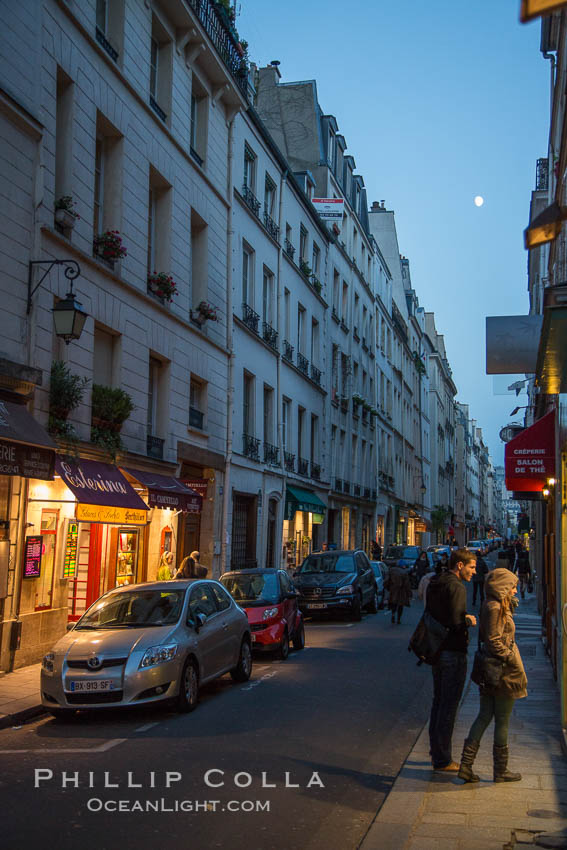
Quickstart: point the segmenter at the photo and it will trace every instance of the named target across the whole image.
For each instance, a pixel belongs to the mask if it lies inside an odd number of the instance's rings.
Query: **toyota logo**
[[[315,596],[319,596],[323,593],[322,592],[321,588],[318,587],[314,589],[314,594]]]
[[[91,669],[94,670],[100,668],[102,665],[102,661],[98,656],[94,656],[90,658],[89,658],[87,662],[87,666]]]

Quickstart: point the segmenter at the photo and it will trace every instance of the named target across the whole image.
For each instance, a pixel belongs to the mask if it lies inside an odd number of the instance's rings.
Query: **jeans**
[[[477,592],[480,591],[480,604],[484,601],[485,592],[484,591],[484,581],[480,582],[475,582],[473,579],[473,605],[476,605]]]
[[[450,650],[445,650],[440,653],[438,660],[432,667],[433,676],[434,694],[429,726],[430,750],[434,768],[444,768],[452,762],[452,736],[458,708],[466,680],[467,664],[466,653]]]
[[[507,696],[494,696],[480,695],[480,705],[479,712],[470,730],[468,738],[480,742],[485,731],[494,716],[495,721],[494,734],[494,745],[501,747],[507,746],[508,738],[508,727],[515,700],[511,697]]]

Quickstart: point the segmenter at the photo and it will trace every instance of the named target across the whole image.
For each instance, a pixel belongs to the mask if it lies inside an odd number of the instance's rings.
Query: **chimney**
[[[379,201],[374,201],[372,204],[371,208],[371,212],[374,212],[385,211],[385,202],[386,201],[383,200]]]
[[[260,81],[260,86],[271,87],[277,85],[281,76],[279,69],[280,62],[277,60],[273,60],[268,66],[259,69]]]

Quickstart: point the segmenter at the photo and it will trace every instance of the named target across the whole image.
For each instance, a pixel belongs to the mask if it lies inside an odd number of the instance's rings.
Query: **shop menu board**
[[[42,550],[43,546],[41,534],[40,535],[26,536],[25,540],[24,561],[24,578],[37,578],[40,576],[41,568]]]
[[[77,571],[77,558],[78,536],[78,523],[70,519],[68,524],[65,547],[65,552],[63,570],[63,578],[72,578],[76,577]]]

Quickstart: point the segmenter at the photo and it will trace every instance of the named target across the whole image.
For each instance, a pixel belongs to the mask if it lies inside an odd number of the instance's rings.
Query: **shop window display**
[[[117,560],[116,579],[116,586],[128,585],[136,583],[137,579],[137,574],[139,542],[139,531],[134,529],[118,529],[118,536]]]

